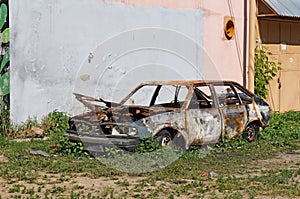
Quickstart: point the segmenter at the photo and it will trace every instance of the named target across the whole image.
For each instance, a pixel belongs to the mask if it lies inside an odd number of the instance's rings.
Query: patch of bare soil
[[[288,152],[282,153],[277,156],[276,157],[263,160],[256,160],[248,167],[253,171],[258,171],[251,174],[257,176],[261,175],[261,173],[268,170],[272,170],[279,169],[281,170],[288,169],[290,170],[299,169],[300,165],[300,151],[292,151]],[[299,175],[298,177],[298,181],[300,182],[299,179]]]
[[[102,177],[94,179],[88,177],[82,176],[75,174],[71,176],[67,176],[58,174],[50,174],[42,173],[39,175],[39,179],[31,183],[23,181],[16,181],[13,179],[7,180],[0,177],[0,188],[1,198],[15,198],[15,196],[22,196],[22,198],[32,196],[43,198],[49,197],[60,198],[70,198],[70,196],[81,196],[78,198],[91,196],[103,198],[112,198],[112,196],[119,196],[123,194],[126,195],[127,193],[144,179],[143,177],[122,176],[114,177]]]
[[[131,176],[127,175],[110,177],[102,177],[94,179],[78,174],[62,175],[64,174],[54,174],[40,173],[38,178],[31,183],[23,181],[17,181],[13,179],[8,180],[0,177],[0,188],[1,198],[13,198],[17,196],[22,198],[33,197],[37,198],[37,196],[41,198],[51,197],[56,198],[70,198],[70,196],[79,196],[79,198],[85,197],[86,198],[90,197],[109,198],[131,198],[136,197],[140,194],[145,196],[149,196],[149,193],[159,188],[167,190],[182,186],[182,184],[173,184],[169,182],[159,181],[151,182],[145,177]],[[275,157],[264,160],[254,160],[249,167],[249,172],[244,175],[236,175],[237,178],[241,178],[253,175],[258,176],[263,175],[263,171],[278,169],[299,169],[300,161],[300,151],[293,151],[291,152],[282,153]],[[206,185],[212,192],[214,181],[213,180]],[[262,199],[273,198],[270,196],[265,196],[261,195],[256,197]],[[181,195],[179,196],[174,195],[174,198],[188,198],[190,197]],[[300,183],[299,174],[295,180]],[[216,194],[216,196],[222,198],[222,193]],[[285,197],[278,197],[275,199],[282,199]],[[205,198],[210,198],[210,196],[206,196]],[[187,179],[187,183],[190,183]]]
[[[265,169],[269,170],[272,169],[276,169],[280,168],[283,169],[292,168],[296,166],[296,168],[299,168],[300,158],[300,151],[290,151],[288,152],[282,153],[277,156],[277,157],[269,159],[263,160],[259,160],[255,162],[256,167],[260,168],[261,169]]]

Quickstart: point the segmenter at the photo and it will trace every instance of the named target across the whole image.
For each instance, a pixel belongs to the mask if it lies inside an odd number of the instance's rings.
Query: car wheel
[[[162,130],[158,135],[156,139],[161,146],[169,146],[171,144],[172,138],[172,137],[169,131],[165,130]]]
[[[167,130],[163,130],[158,134],[157,139],[156,139],[161,146],[169,146],[174,149],[184,151],[186,150],[186,143],[184,138],[180,132],[176,132],[176,133],[173,138],[172,134]]]
[[[249,125],[248,125],[244,131],[243,134],[243,138],[247,140],[248,142],[252,142],[256,140],[258,138],[259,126],[257,124],[253,123]]]

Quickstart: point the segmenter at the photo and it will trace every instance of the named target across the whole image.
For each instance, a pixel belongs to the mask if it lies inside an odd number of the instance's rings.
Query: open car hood
[[[150,106],[152,107],[147,106],[127,105],[122,104],[108,101],[98,98],[91,97],[76,93],[74,93],[76,99],[82,103],[86,107],[91,111],[80,115],[74,116],[78,119],[81,117],[85,117],[85,119],[96,121],[111,122],[119,123],[126,122],[131,122],[139,120],[143,118],[151,116],[165,112],[171,112],[179,108],[170,108],[158,106]]]

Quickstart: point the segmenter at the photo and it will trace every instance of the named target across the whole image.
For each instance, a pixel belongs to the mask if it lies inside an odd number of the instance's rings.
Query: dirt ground
[[[130,198],[134,196],[133,189],[140,189],[141,193],[147,193],[161,186],[168,187],[170,182],[161,181],[157,181],[154,183],[150,183],[145,179],[148,177],[142,177],[125,175],[109,177],[101,177],[96,179],[92,179],[88,177],[77,174],[70,176],[66,176],[59,174],[52,174],[40,173],[38,180],[31,183],[21,181],[17,181],[13,179],[7,180],[0,177],[0,188],[1,198],[70,198],[94,198]],[[260,175],[260,172],[265,170],[280,169],[298,169],[300,164],[300,154],[293,152],[283,153],[273,158],[265,160],[254,160],[249,167],[249,173],[246,175]],[[275,198],[270,196],[255,196],[258,198]],[[248,177],[241,175],[236,175],[237,178]],[[300,183],[299,174],[295,180]],[[174,196],[174,198],[184,198],[186,197],[181,195],[178,197]],[[214,183],[214,181],[210,181],[209,183]],[[223,198],[221,194],[219,198]],[[278,198],[285,198],[283,197],[275,197]],[[181,186],[180,184],[176,186]]]

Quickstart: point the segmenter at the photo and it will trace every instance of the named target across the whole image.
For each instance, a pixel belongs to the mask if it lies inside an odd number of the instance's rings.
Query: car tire
[[[184,151],[186,150],[186,143],[184,138],[180,132],[175,132],[175,134],[173,137],[172,135],[169,131],[165,129],[166,130],[162,130],[158,135],[156,139],[160,146],[168,146],[174,149]]]
[[[171,143],[173,138],[171,134],[168,130],[163,130],[158,134],[156,139],[160,146],[170,146]]]
[[[257,140],[258,137],[259,127],[257,124],[253,123],[251,124],[249,124],[246,128],[243,133],[243,138],[247,140],[248,142],[252,142],[256,140]]]

